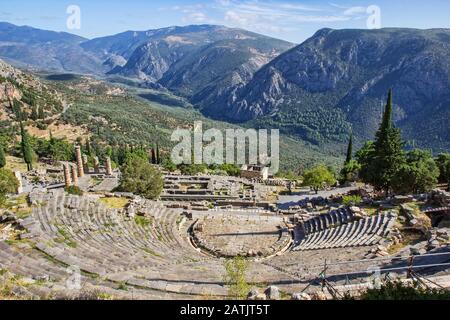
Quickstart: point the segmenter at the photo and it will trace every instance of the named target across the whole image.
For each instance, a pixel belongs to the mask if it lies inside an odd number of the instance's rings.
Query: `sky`
[[[347,0],[331,0],[327,1],[317,0],[187,0],[53,0],[1,0],[0,11],[0,20],[18,25],[26,25],[43,29],[70,32],[90,39],[131,30],[137,31],[161,28],[176,25],[181,26],[193,24],[215,24],[245,29],[300,44],[320,29],[325,27],[334,29],[355,28],[360,29],[386,27],[433,28],[450,28],[450,0],[371,0],[367,1]]]

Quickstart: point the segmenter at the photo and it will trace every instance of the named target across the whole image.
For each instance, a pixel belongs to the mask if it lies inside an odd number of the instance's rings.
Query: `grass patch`
[[[97,296],[98,300],[114,300],[114,297],[112,295],[105,293],[98,293]]]
[[[125,198],[111,197],[109,198],[101,198],[100,201],[102,203],[106,206],[111,209],[122,209],[126,207],[128,205],[129,201],[129,200]]]
[[[180,217],[178,217],[176,221],[176,225],[179,227],[181,223],[185,220],[184,219],[181,215]]]
[[[135,216],[134,220],[137,225],[142,227],[145,228],[152,225],[153,223],[153,222],[150,218],[139,216]]]
[[[142,248],[143,251],[153,256],[159,257],[162,258],[162,256],[151,249],[147,248]]]
[[[126,286],[125,282],[121,282],[120,284],[119,282],[118,289],[118,290],[127,291],[128,291],[128,287]]]
[[[31,215],[32,211],[32,207],[28,205],[28,199],[26,194],[25,194],[9,199],[8,200],[5,205],[5,208],[13,213],[20,219],[24,219],[30,215]]]
[[[63,227],[59,226],[57,226],[58,233],[62,236],[53,240],[58,243],[63,243],[70,247],[75,248],[77,247],[77,243],[71,239],[71,238],[68,232]]]
[[[114,227],[118,225],[117,223],[105,223],[103,226],[106,228],[104,229],[109,229]]]
[[[4,242],[11,246],[19,244],[30,244],[28,245],[33,246],[34,244],[31,240],[27,239],[23,239],[16,238],[12,239],[8,239]]]
[[[418,232],[408,231],[403,231],[402,234],[402,242],[398,243],[399,244],[392,245],[389,247],[388,252],[390,254],[394,254],[398,252],[404,248],[409,245],[414,245],[422,241],[426,240],[426,238],[422,234]]]

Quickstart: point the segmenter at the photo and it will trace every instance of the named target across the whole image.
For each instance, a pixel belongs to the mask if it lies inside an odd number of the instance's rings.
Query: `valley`
[[[153,145],[159,144],[165,152],[169,152],[175,143],[170,141],[171,132],[177,128],[192,128],[195,121],[202,121],[205,129],[212,128],[223,130],[230,128],[240,128],[240,126],[224,122],[209,119],[204,116],[185,100],[166,92],[157,91],[150,89],[141,89],[122,85],[118,87],[102,82],[99,89],[99,83],[88,78],[82,80],[58,81],[53,81],[49,83],[65,94],[72,107],[61,117],[65,122],[76,128],[80,127],[84,128],[94,136],[112,145],[118,144]],[[319,161],[337,167],[342,160],[343,154],[343,149],[334,147],[332,152],[323,149],[283,135],[280,142],[282,171],[296,171],[299,164],[307,167]],[[98,94],[105,91],[110,92],[121,92],[118,94]]]
[[[448,29],[419,30],[394,28],[375,30],[342,30],[322,29],[303,43],[298,45],[243,30],[213,25],[200,25],[127,32],[89,40],[63,33],[58,33],[27,27],[20,27],[3,23],[0,28],[1,57],[22,67],[27,66],[36,70],[52,70],[61,73],[86,74],[109,82],[124,84],[132,89],[148,89],[141,93],[158,104],[173,104],[195,109],[208,118],[256,128],[269,126],[298,141],[313,153],[317,150],[334,155],[343,148],[351,131],[355,136],[355,143],[359,146],[374,134],[380,120],[386,91],[392,87],[397,98],[394,110],[396,124],[404,131],[408,147],[430,147],[435,154],[449,150],[447,120],[450,102],[446,89],[450,83],[448,56],[450,35]],[[59,62],[59,67],[42,58],[43,54]],[[57,46],[60,57],[52,51]],[[26,46],[27,54],[20,50]],[[424,117],[430,125],[424,125]]]

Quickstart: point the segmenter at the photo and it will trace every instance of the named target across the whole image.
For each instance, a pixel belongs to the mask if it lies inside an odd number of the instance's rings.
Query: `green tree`
[[[360,170],[360,166],[358,162],[353,160],[353,135],[350,136],[348,147],[347,150],[346,160],[342,169],[340,173],[340,181],[341,183],[352,182],[357,180],[358,172]]]
[[[373,179],[373,175],[377,173],[372,171],[371,162],[374,152],[374,142],[372,141],[367,141],[361,149],[357,152],[355,158],[356,156],[357,161],[360,166],[359,177],[364,181],[372,181]]]
[[[163,179],[161,173],[152,165],[146,160],[139,157],[131,157],[122,168],[122,174],[120,182],[120,189],[126,192],[131,192],[149,199],[154,199],[158,198],[163,188]]]
[[[353,156],[353,135],[350,135],[350,137],[347,150],[346,159],[345,163],[349,163],[352,160]]]
[[[304,178],[303,185],[311,187],[317,194],[319,190],[334,185],[336,181],[334,174],[324,165],[320,165],[305,171],[303,176]]]
[[[125,164],[127,155],[128,153],[128,147],[126,145],[122,145],[120,146],[119,146],[117,154],[118,162],[118,164],[122,165]]]
[[[67,141],[68,140],[60,139],[52,139],[50,143],[49,144],[48,152],[48,156],[54,160],[55,161],[72,161],[75,150],[74,152],[74,146]]]
[[[240,167],[234,164],[223,164],[219,166],[219,170],[223,170],[224,171],[230,176],[240,176],[241,171]]]
[[[354,182],[358,180],[359,172],[361,168],[361,165],[355,160],[349,160],[351,161],[345,163],[343,168],[341,171],[340,176],[341,174],[340,182],[343,183],[350,182]]]
[[[1,144],[0,147],[0,169],[5,167],[6,165],[6,158],[3,146]]]
[[[87,155],[92,156],[92,151],[91,147],[90,140],[89,138],[86,138],[85,150],[86,150]]]
[[[12,110],[17,120],[20,121],[22,120],[22,103],[18,100],[14,98],[12,104]]]
[[[130,160],[137,158],[141,159],[147,162],[148,164],[149,160],[148,154],[145,150],[141,149],[132,148],[132,149],[127,150],[125,154],[124,163],[130,162]]]
[[[393,126],[392,115],[393,106],[392,105],[392,90],[390,90],[382,122],[380,127],[376,134],[376,138],[373,144],[373,150],[366,154],[365,162],[361,164],[361,176],[364,182],[372,184],[378,190],[384,190],[387,196],[392,188],[393,179],[400,168],[405,162],[405,156],[403,150],[404,143],[403,143],[400,130]]]
[[[109,147],[111,148],[111,152],[110,156],[112,160],[115,164],[119,165],[119,152],[117,144],[115,147]]]
[[[38,118],[41,119],[45,119],[46,115],[45,117],[45,112],[43,106],[39,106],[38,111]]]
[[[439,169],[430,152],[423,150],[416,149],[407,153],[406,156],[406,163],[402,164],[392,180],[392,185],[394,192],[403,194],[428,192],[435,187],[438,181],[439,173]]]
[[[38,157],[42,157],[49,158],[55,161],[69,161],[73,160],[74,156],[74,146],[65,139],[61,139],[55,138],[52,135],[49,140],[34,137],[30,137],[29,141],[32,148]]]
[[[15,193],[17,190],[19,186],[19,182],[15,176],[14,173],[9,170],[4,169],[0,169],[0,205],[3,205],[6,199],[6,194],[11,193]]]
[[[226,272],[224,276],[224,281],[228,288],[228,293],[229,297],[233,299],[240,300],[245,299],[247,295],[250,290],[250,286],[246,280],[246,273],[248,269],[248,261],[244,258],[239,256],[234,258],[225,260],[224,264]]]
[[[443,154],[439,154],[436,160],[436,162],[440,172],[439,178],[439,182],[441,183],[445,183],[450,184],[450,154],[448,153],[441,153]]]
[[[30,143],[28,134],[25,129],[22,122],[20,123],[21,133],[21,149],[23,158],[27,166],[28,171],[33,170],[33,152]]]
[[[30,118],[34,121],[38,120],[38,114],[36,106],[33,106],[32,109],[30,116]]]

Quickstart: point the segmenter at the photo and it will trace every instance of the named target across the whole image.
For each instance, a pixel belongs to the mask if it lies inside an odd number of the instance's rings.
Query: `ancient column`
[[[69,164],[65,163],[63,166],[64,172],[64,178],[65,186],[66,188],[71,186],[72,182],[71,179],[71,173],[69,168]]]
[[[111,161],[110,157],[106,157],[106,174],[110,176],[113,174],[112,168]]]
[[[73,186],[78,186],[78,177],[77,168],[75,166],[71,166],[71,176],[73,184]]]
[[[20,171],[15,171],[15,176],[19,183],[17,190],[17,194],[19,194],[23,193],[22,176]]]
[[[76,146],[75,150],[76,154],[76,160],[78,171],[78,175],[79,177],[83,177],[84,175],[83,161],[82,160],[81,148],[80,146]]]
[[[94,171],[97,175],[100,171],[99,166],[99,159],[98,157],[94,157]]]
[[[83,169],[85,174],[89,174],[89,168],[88,159],[87,155],[83,155],[82,157],[83,163]]]

